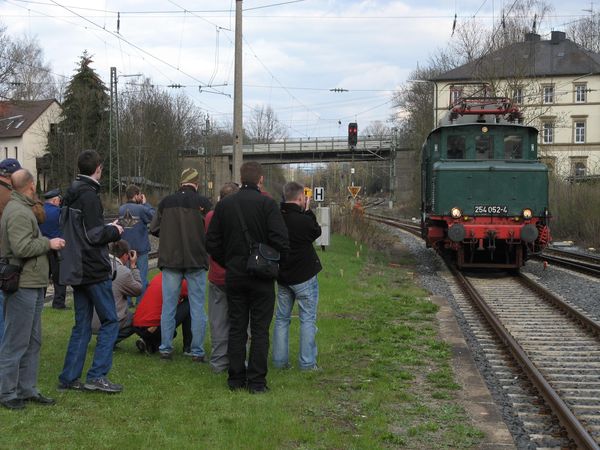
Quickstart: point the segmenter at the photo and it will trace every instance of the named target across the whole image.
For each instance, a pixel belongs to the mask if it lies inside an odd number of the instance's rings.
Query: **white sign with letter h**
[[[314,189],[313,196],[314,200],[318,202],[320,202],[324,201],[324,188],[322,187],[315,187]]]

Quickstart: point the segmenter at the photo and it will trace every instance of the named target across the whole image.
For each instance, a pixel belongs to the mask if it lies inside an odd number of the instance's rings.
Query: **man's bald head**
[[[14,172],[11,176],[11,182],[13,189],[20,193],[26,193],[30,188],[32,182],[34,182],[34,178],[31,172],[26,169],[21,169]]]

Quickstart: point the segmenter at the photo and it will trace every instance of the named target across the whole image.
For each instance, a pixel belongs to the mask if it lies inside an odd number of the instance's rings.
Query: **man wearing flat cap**
[[[204,340],[207,320],[204,308],[206,273],[208,266],[208,256],[205,245],[204,217],[211,208],[211,201],[197,192],[199,183],[199,172],[193,168],[186,168],[181,173],[179,190],[164,198],[159,204],[155,215],[150,225],[150,233],[160,237],[158,254],[158,266],[162,272],[162,285],[163,301],[161,317],[161,344],[159,348],[161,359],[172,360],[176,310],[183,278],[187,281],[189,295],[192,335],[191,353],[193,362],[205,362]]]
[[[22,168],[18,160],[12,158],[8,158],[0,162],[0,219],[2,216],[3,210],[10,199],[12,190],[11,177],[12,173]],[[0,289],[0,343],[2,340],[4,329],[4,293]]]
[[[62,237],[59,224],[60,214],[61,192],[59,188],[48,191],[43,194],[44,202],[45,221],[39,226],[43,236],[51,239],[57,237]],[[57,251],[51,250],[48,253],[48,257],[50,269],[50,275],[53,282],[54,292],[52,308],[62,310],[66,309],[65,298],[66,300],[66,286],[59,283],[59,259]]]

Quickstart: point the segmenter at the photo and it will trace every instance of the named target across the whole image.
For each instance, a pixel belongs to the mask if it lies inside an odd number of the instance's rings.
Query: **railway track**
[[[479,309],[502,342],[506,345],[510,352],[578,448],[589,449],[599,449],[600,440],[600,325],[588,318],[581,312],[524,276],[496,278],[470,276],[454,271],[455,275],[469,296]]]
[[[510,421],[515,417],[523,434],[519,439],[536,448],[573,448],[600,449],[600,325],[587,317],[580,311],[537,284],[526,275],[508,276],[502,273],[466,275],[450,267],[454,276],[447,280],[462,315],[476,337],[477,344],[483,353],[512,411],[509,415]],[[365,214],[368,219],[406,230],[414,234],[418,226],[394,218]]]
[[[600,257],[595,256],[578,254],[568,251],[555,248],[546,248],[542,254],[536,256],[536,259],[558,266],[597,277],[600,277]]]

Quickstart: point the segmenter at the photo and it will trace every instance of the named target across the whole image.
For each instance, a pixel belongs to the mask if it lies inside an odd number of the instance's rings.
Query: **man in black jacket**
[[[226,269],[226,277],[225,281],[230,323],[228,348],[229,366],[228,384],[231,390],[247,388],[253,393],[263,393],[267,391],[266,381],[269,343],[269,327],[273,316],[275,296],[273,281],[257,278],[248,274],[246,268],[250,249],[245,239],[242,225],[237,211],[238,205],[244,218],[248,231],[254,242],[267,244],[285,255],[289,246],[287,230],[280,211],[274,200],[261,194],[259,186],[264,180],[261,165],[255,162],[247,162],[241,165],[240,173],[242,184],[240,191],[225,198],[217,204],[207,235],[207,248],[214,260]],[[247,369],[245,365],[248,322],[250,323],[252,337]]]
[[[63,369],[59,377],[59,390],[89,390],[113,393],[122,392],[122,386],[108,380],[107,375],[111,368],[113,348],[118,335],[119,325],[112,290],[112,269],[108,253],[108,243],[120,240],[123,229],[116,221],[108,225],[104,224],[103,209],[99,195],[101,174],[103,167],[98,153],[93,150],[85,150],[78,156],[78,168],[80,172],[66,193],[61,211],[61,231],[66,243],[61,255],[60,284],[73,286],[74,295],[75,324],[69,341]],[[94,308],[97,312],[101,323],[92,365],[88,371],[85,385],[79,379],[82,373],[92,332],[91,324]]]
[[[159,350],[162,359],[168,360],[172,359],[173,347],[172,343],[176,325],[176,313],[182,281],[186,280],[188,285],[192,335],[191,352],[193,362],[205,363],[204,340],[207,320],[204,308],[206,281],[206,272],[208,268],[208,254],[205,247],[204,217],[211,208],[211,202],[197,192],[199,181],[199,174],[196,169],[187,168],[182,171],[179,190],[163,199],[159,204],[157,211],[150,225],[150,232],[156,236],[160,236],[158,262],[158,266],[162,272],[162,288],[163,298],[161,318],[161,343]]]
[[[284,202],[281,207],[284,220],[288,229],[290,241],[290,251],[286,259],[282,262],[278,279],[277,307],[273,337],[273,362],[276,367],[281,368],[289,367],[289,329],[294,301],[298,303],[300,326],[300,337],[299,366],[301,370],[317,370],[316,320],[319,292],[317,274],[323,269],[312,243],[321,235],[321,229],[314,214],[309,208],[309,198],[305,196],[303,186],[295,182],[289,182],[284,187]]]

